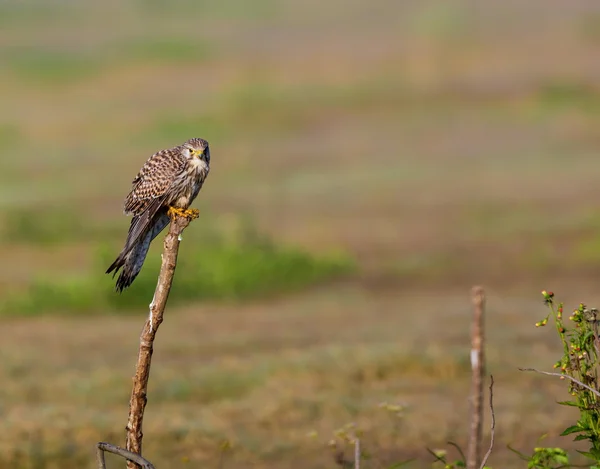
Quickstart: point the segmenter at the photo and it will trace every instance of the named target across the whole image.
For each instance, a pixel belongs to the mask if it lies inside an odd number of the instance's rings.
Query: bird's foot
[[[197,219],[199,216],[199,210],[190,208],[185,211],[184,214],[187,217],[191,220]]]
[[[185,210],[180,208],[173,207],[169,207],[167,214],[173,219],[177,217],[185,217],[191,220],[195,219],[199,217],[199,209],[189,209]]]
[[[178,217],[184,217],[185,215],[185,210],[180,208],[173,207],[169,207],[167,214],[171,219],[174,219]]]

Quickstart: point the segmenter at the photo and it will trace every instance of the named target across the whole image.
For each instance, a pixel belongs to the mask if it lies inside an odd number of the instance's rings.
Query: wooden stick
[[[126,450],[142,456],[142,442],[143,436],[142,427],[144,412],[147,401],[147,388],[153,351],[153,344],[158,328],[163,321],[163,315],[171,287],[176,267],[181,234],[191,221],[190,218],[178,216],[173,219],[170,225],[169,231],[165,238],[160,272],[156,289],[150,307],[149,316],[141,332],[139,350],[130,403],[128,422],[126,428]],[[127,465],[128,469],[136,469],[142,467],[134,461],[128,460]]]
[[[131,460],[135,462],[145,469],[155,469],[153,465],[148,461],[141,456],[111,444],[103,442],[99,442],[97,445],[97,460],[99,469],[106,469],[106,465],[105,461],[104,452],[109,452],[120,456],[128,460]]]
[[[485,364],[484,349],[484,320],[485,294],[482,287],[477,286],[472,288],[472,300],[474,308],[474,315],[472,327],[472,343],[471,356],[472,376],[471,401],[471,424],[467,455],[467,469],[476,469],[480,468],[482,439],[483,408]]]

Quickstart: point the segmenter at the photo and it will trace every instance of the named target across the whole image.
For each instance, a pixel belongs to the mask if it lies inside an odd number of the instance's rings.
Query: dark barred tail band
[[[121,253],[106,272],[108,274],[113,272],[113,278],[118,273],[121,268],[123,268],[116,282],[115,291],[121,293],[125,289],[130,286],[137,275],[138,272],[134,272],[132,268],[132,255],[133,251],[132,251],[123,258]]]
[[[119,256],[109,268],[106,272],[107,274],[113,272],[113,278],[122,267],[122,269],[116,282],[115,291],[119,293],[131,285],[139,273],[145,259],[148,249],[143,249],[144,242],[139,242],[132,250],[123,257],[123,252]],[[149,247],[149,241],[147,245]]]

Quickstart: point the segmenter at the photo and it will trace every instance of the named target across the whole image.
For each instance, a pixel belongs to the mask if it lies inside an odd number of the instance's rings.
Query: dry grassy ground
[[[156,346],[145,427],[145,454],[159,466],[206,463],[216,467],[221,441],[232,442],[231,465],[295,467],[305,460],[312,467],[331,467],[333,458],[326,445],[337,428],[354,421],[365,434],[365,447],[372,455],[374,468],[412,457],[427,462],[424,445],[443,446],[448,438],[464,443],[469,383],[468,345],[469,301],[459,295],[446,295],[443,303],[424,294],[376,294],[357,288],[342,288],[236,308],[211,304],[174,311],[167,317]],[[91,454],[91,444],[98,440],[121,441],[126,417],[130,378],[141,318],[112,316],[101,318],[48,318],[31,321],[9,320],[3,327],[2,452],[9,461],[16,450],[36,454],[34,441],[17,442],[24,435],[43,434],[47,457],[70,467]],[[544,431],[557,435],[571,412],[554,404],[555,399],[566,395],[562,381],[518,373],[517,366],[548,367],[558,348],[551,335],[532,326],[542,309],[537,302],[508,301],[493,295],[490,300],[488,357],[496,382],[496,410],[498,417],[498,450],[493,460],[498,467],[517,466],[504,447],[506,442],[527,451]],[[409,406],[400,418],[392,415],[378,406],[384,401]],[[60,438],[73,439],[65,450]]]
[[[583,300],[593,304],[600,255],[597,177],[599,173],[600,67],[600,9],[595,1],[484,2],[359,1],[229,1],[202,7],[191,1],[162,2],[49,4],[31,1],[0,3],[0,229],[0,292],[4,297],[19,290],[26,298],[35,279],[50,276],[57,281],[75,275],[105,281],[95,259],[100,244],[117,254],[127,227],[120,204],[138,167],[154,151],[200,135],[212,142],[212,174],[197,204],[204,216],[190,228],[181,253],[211,249],[199,234],[209,222],[228,234],[240,216],[248,218],[278,245],[292,244],[317,255],[343,249],[359,266],[350,278],[251,301],[195,302],[169,310],[157,343],[146,425],[145,454],[159,467],[218,466],[219,444],[226,438],[234,447],[224,465],[256,467],[331,467],[333,460],[326,444],[335,429],[354,421],[363,429],[374,467],[417,456],[415,467],[428,467],[424,446],[441,446],[448,438],[463,442],[467,415],[469,287],[483,282],[490,294],[488,355],[497,383],[498,446],[491,462],[495,467],[520,467],[506,442],[528,451],[542,432],[556,437],[570,413],[553,403],[566,397],[563,383],[516,372],[518,366],[550,367],[558,350],[549,333],[532,327],[544,314],[538,290],[552,287],[573,305]],[[0,465],[7,467],[79,467],[92,464],[91,448],[98,439],[121,443],[141,317],[83,310],[76,316],[5,317],[0,328]],[[409,408],[399,420],[378,407],[382,401],[405,403]],[[40,229],[61,213],[59,226]]]

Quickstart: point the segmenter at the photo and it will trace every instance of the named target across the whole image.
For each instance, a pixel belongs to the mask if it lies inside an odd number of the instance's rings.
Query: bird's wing
[[[124,203],[124,213],[134,215],[130,227],[124,250],[124,254],[131,249],[151,224],[155,215],[164,204],[173,181],[184,168],[185,162],[177,148],[157,152],[148,159],[132,183],[133,186]]]
[[[185,159],[181,157],[178,149],[171,149],[158,151],[148,159],[132,182],[132,188],[125,200],[124,207],[125,214],[139,215],[146,211],[155,200],[165,195],[174,179],[184,169]]]

